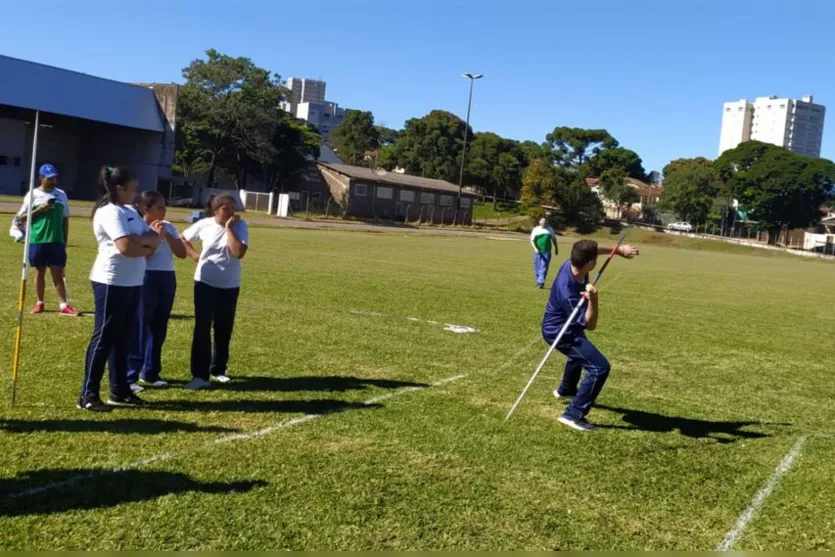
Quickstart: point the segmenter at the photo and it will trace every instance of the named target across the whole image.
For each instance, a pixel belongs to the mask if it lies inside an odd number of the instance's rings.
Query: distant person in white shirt
[[[169,384],[161,378],[161,351],[167,335],[168,325],[176,294],[176,279],[174,257],[184,259],[187,255],[185,247],[180,239],[178,230],[169,222],[165,220],[167,210],[165,198],[158,191],[145,191],[139,197],[137,205],[144,222],[150,227],[156,222],[161,223],[160,231],[163,239],[154,253],[146,259],[146,267],[141,294],[135,334],[131,346],[128,369],[128,379],[134,392],[141,392],[142,386],[165,387]]]
[[[223,194],[212,198],[208,216],[194,224],[182,233],[181,238],[188,253],[198,264],[196,269],[194,291],[195,323],[191,357],[191,369],[193,380],[186,385],[187,389],[197,390],[210,387],[210,377],[221,384],[231,381],[227,374],[229,351],[241,281],[241,259],[246,255],[248,248],[248,226],[236,213],[235,199],[231,195]],[[191,243],[198,239],[203,245],[199,254]],[[212,327],[214,331],[214,351],[211,337]]]
[[[149,227],[132,205],[137,195],[137,180],[129,170],[122,168],[104,167],[101,172],[101,183],[106,195],[96,204],[93,213],[93,227],[98,245],[98,254],[90,274],[95,302],[95,315],[94,332],[87,350],[84,381],[78,408],[94,412],[108,411],[110,406],[142,406],[146,404],[130,390],[127,374],[128,354],[131,333],[134,327],[146,266],[146,257],[153,254],[162,241],[163,226],[158,220]],[[107,406],[100,400],[100,386],[107,360],[110,359],[110,395]]]
[[[552,254],[551,249],[552,243],[554,248],[554,254],[558,254],[558,247],[556,237],[553,228],[548,225],[546,218],[541,218],[538,225],[532,230],[530,237],[530,243],[534,250],[534,266],[536,286],[541,289],[544,287]]]

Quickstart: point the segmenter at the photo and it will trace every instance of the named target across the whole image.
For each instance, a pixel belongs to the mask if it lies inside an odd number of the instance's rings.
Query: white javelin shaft
[[[519,404],[529,388],[532,384],[552,353],[584,303],[586,298],[582,297],[559,332],[557,336],[527,384],[515,402],[505,418],[505,422],[509,419]]]

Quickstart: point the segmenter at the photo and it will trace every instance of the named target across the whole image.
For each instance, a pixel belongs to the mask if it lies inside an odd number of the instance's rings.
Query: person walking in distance
[[[181,238],[188,253],[197,263],[194,288],[195,325],[192,345],[191,362],[192,381],[185,385],[187,389],[198,390],[210,387],[210,377],[221,384],[231,381],[227,374],[229,351],[241,281],[241,260],[248,252],[248,226],[236,213],[235,199],[231,195],[222,194],[212,198],[208,216],[194,224],[182,233]],[[202,250],[198,254],[192,243],[198,240],[202,243]],[[214,350],[211,336],[214,328]]]
[[[78,313],[68,302],[65,281],[65,269],[67,261],[67,250],[70,210],[69,201],[65,192],[57,187],[59,176],[55,167],[48,163],[41,166],[39,170],[39,186],[33,191],[32,216],[29,251],[28,255],[29,263],[35,270],[35,286],[37,298],[36,304],[32,310],[33,315],[45,312],[45,285],[47,267],[50,272],[59,303],[59,314],[76,317]],[[24,199],[22,206],[16,216],[15,223],[21,231],[25,229],[30,199],[28,194]]]
[[[167,334],[168,325],[176,293],[176,279],[174,257],[182,259],[188,255],[175,226],[165,219],[167,210],[165,198],[158,191],[146,191],[139,196],[138,209],[146,225],[150,227],[157,222],[161,223],[160,230],[163,239],[154,253],[146,258],[146,267],[140,300],[135,332],[130,352],[128,370],[128,378],[132,391],[141,392],[142,386],[165,387],[169,384],[161,378],[161,353]]]
[[[552,243],[554,248],[554,253],[556,256],[559,252],[555,233],[552,227],[548,225],[546,218],[541,218],[537,226],[532,231],[530,237],[530,243],[534,250],[534,266],[536,286],[541,289],[544,288],[552,254],[551,249]]]
[[[137,191],[137,180],[131,172],[124,168],[104,167],[101,172],[101,185],[106,193],[93,209],[93,227],[98,245],[98,254],[90,274],[95,304],[95,316],[94,331],[87,350],[84,379],[78,408],[95,412],[107,411],[109,406],[142,406],[146,403],[131,391],[127,376],[128,350],[137,314],[141,289],[145,276],[146,258],[152,255],[160,244],[164,235],[162,223],[157,220],[148,227],[133,206]],[[110,396],[106,406],[100,399],[100,386],[105,366],[110,358]]]

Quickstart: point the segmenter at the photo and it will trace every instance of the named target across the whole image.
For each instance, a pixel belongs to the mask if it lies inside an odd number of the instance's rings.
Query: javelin
[[[37,154],[39,123],[39,111],[36,111],[35,116],[33,144],[30,175],[30,186],[28,194],[28,202],[22,269],[18,303],[18,312],[12,368],[12,382],[11,405],[15,404],[17,385],[20,369],[23,317],[28,269],[28,253],[29,249],[35,184],[35,173]]]
[[[559,342],[581,308],[586,300],[586,296],[581,296],[580,300],[561,329],[532,376],[506,416],[505,422],[509,419],[517,407],[539,373],[542,369]],[[625,237],[625,233],[623,233],[602,266],[591,284],[596,285],[606,268],[621,245]]]

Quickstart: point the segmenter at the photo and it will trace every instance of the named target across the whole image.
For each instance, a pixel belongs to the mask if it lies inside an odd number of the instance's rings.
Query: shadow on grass
[[[153,409],[169,411],[223,412],[270,413],[328,414],[350,410],[365,410],[381,407],[381,404],[368,404],[331,399],[318,399],[314,400],[221,400],[217,401],[195,400],[174,400],[164,403],[154,404]]]
[[[730,443],[743,439],[757,439],[771,436],[766,433],[751,431],[746,431],[742,428],[750,426],[775,425],[787,426],[792,424],[784,423],[767,423],[751,421],[711,421],[671,416],[639,410],[619,408],[596,404],[595,408],[622,414],[622,420],[631,426],[613,426],[599,425],[599,429],[626,429],[662,433],[671,433],[675,431],[686,437],[701,439],[707,438],[720,443]]]
[[[301,392],[305,391],[330,392],[342,392],[362,390],[372,387],[387,389],[395,389],[407,387],[427,387],[427,384],[404,381],[381,379],[372,379],[342,376],[323,376],[291,377],[287,378],[264,376],[248,376],[236,378],[230,383],[223,386],[224,391],[248,392],[255,391]]]
[[[61,432],[104,432],[118,434],[157,434],[179,432],[198,432],[217,433],[232,432],[238,430],[215,426],[201,426],[188,422],[172,421],[153,419],[116,419],[114,420],[49,420],[33,421],[19,420],[0,420],[0,431],[12,433]]]
[[[90,469],[47,469],[35,471],[24,472],[13,478],[0,479],[0,516],[43,515],[78,510],[113,507],[126,503],[151,500],[167,495],[194,492],[231,495],[267,485],[265,481],[219,482],[202,482],[194,480],[185,474],[159,471]],[[56,492],[52,488],[70,486],[81,488]]]
[[[179,314],[171,314],[169,318],[169,319],[174,321],[185,320],[191,320],[195,319],[193,315]]]

